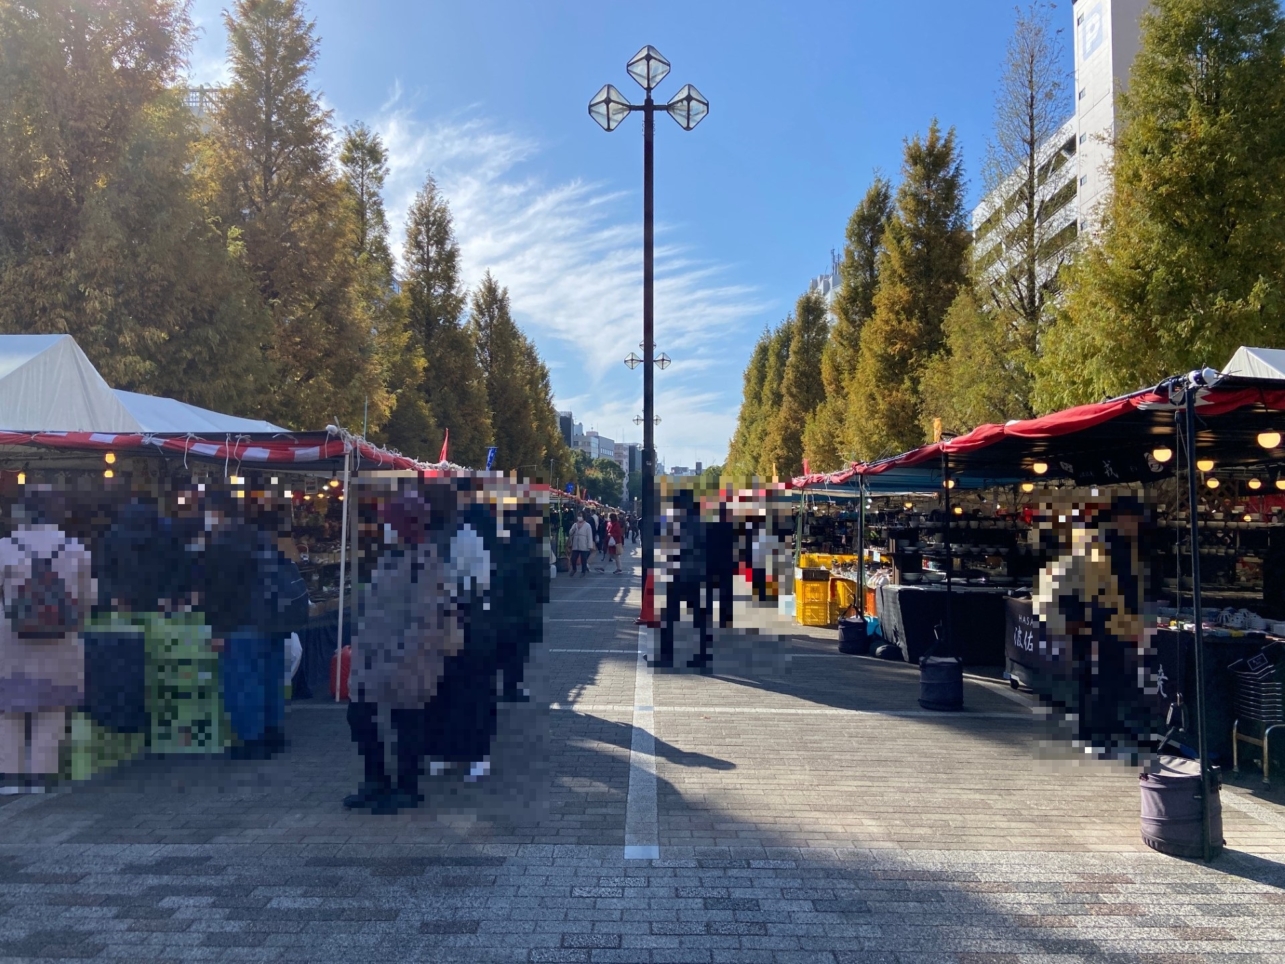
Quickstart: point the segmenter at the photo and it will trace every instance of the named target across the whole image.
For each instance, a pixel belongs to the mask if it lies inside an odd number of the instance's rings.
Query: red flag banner
[[[439,462],[446,462],[448,459],[449,435],[449,427],[445,431],[443,444],[440,455]]]

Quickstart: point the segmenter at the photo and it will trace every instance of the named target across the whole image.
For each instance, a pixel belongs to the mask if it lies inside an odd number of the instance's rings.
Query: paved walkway
[[[50,798],[24,797],[0,806],[0,960],[66,959],[314,961],[931,962],[1285,962],[1285,798],[1259,790],[1255,775],[1223,790],[1228,851],[1210,866],[1155,855],[1139,841],[1137,774],[1121,766],[1070,759],[1020,697],[993,683],[968,681],[964,714],[933,714],[917,708],[917,675],[908,667],[837,655],[827,633],[737,637],[720,643],[713,677],[638,673],[635,583],[597,572],[586,580],[559,578],[548,613],[546,642],[529,669],[533,703],[503,708],[490,779],[474,786],[453,778],[430,781],[422,810],[390,817],[345,812],[337,801],[357,783],[360,768],[341,711],[329,704],[293,705],[287,714],[291,748],[275,761],[145,760]],[[625,859],[626,845],[657,848],[658,859]]]

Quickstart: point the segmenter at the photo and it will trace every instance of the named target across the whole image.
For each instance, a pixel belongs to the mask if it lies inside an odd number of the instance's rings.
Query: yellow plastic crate
[[[796,577],[795,584],[796,607],[808,603],[826,603],[830,598],[829,581],[807,580]]]
[[[836,565],[856,565],[858,556],[850,554],[804,553],[799,556],[798,567],[803,568],[819,567],[830,568]]]
[[[814,627],[824,627],[834,625],[837,620],[833,611],[834,607],[829,599],[825,599],[818,601],[804,601],[796,598],[796,619],[800,625]]]

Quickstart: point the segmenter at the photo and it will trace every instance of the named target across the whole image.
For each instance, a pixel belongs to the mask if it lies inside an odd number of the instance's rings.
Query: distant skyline
[[[641,374],[621,364],[641,339],[641,127],[635,116],[607,135],[587,116],[587,101],[606,82],[637,102],[643,95],[623,66],[644,43],[656,45],[674,66],[656,96],[665,100],[687,82],[696,85],[712,103],[709,117],[691,133],[660,117],[657,134],[657,346],[675,360],[657,379],[657,450],[667,465],[722,462],[739,407],[742,372],[758,333],[786,317],[812,277],[829,270],[831,249],[841,250],[846,220],[876,172],[898,177],[903,139],[925,129],[933,117],[958,130],[973,204],[977,198],[997,79],[1015,8],[1005,0],[896,4],[873,0],[802,3],[718,3],[442,2],[314,0],[306,5],[321,41],[314,82],[339,127],[361,119],[381,133],[392,157],[386,196],[395,249],[400,249],[404,212],[430,170],[451,204],[469,286],[488,269],[510,290],[515,317],[549,364],[558,409],[619,442],[641,438],[633,419],[641,410]],[[200,31],[192,53],[191,82],[217,84],[226,80],[223,1],[195,0],[192,13]],[[1071,69],[1071,3],[1066,0],[1055,12]]]

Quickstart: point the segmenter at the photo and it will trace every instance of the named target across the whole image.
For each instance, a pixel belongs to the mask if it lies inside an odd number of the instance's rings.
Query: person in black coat
[[[732,627],[733,613],[735,562],[735,533],[726,504],[719,501],[718,515],[702,523],[702,535],[705,545],[705,587],[708,595],[704,610],[712,615],[715,597],[718,602],[718,627],[723,630]],[[689,665],[693,667],[705,668],[711,665],[711,656],[706,645],[707,636],[702,634],[700,654]]]

